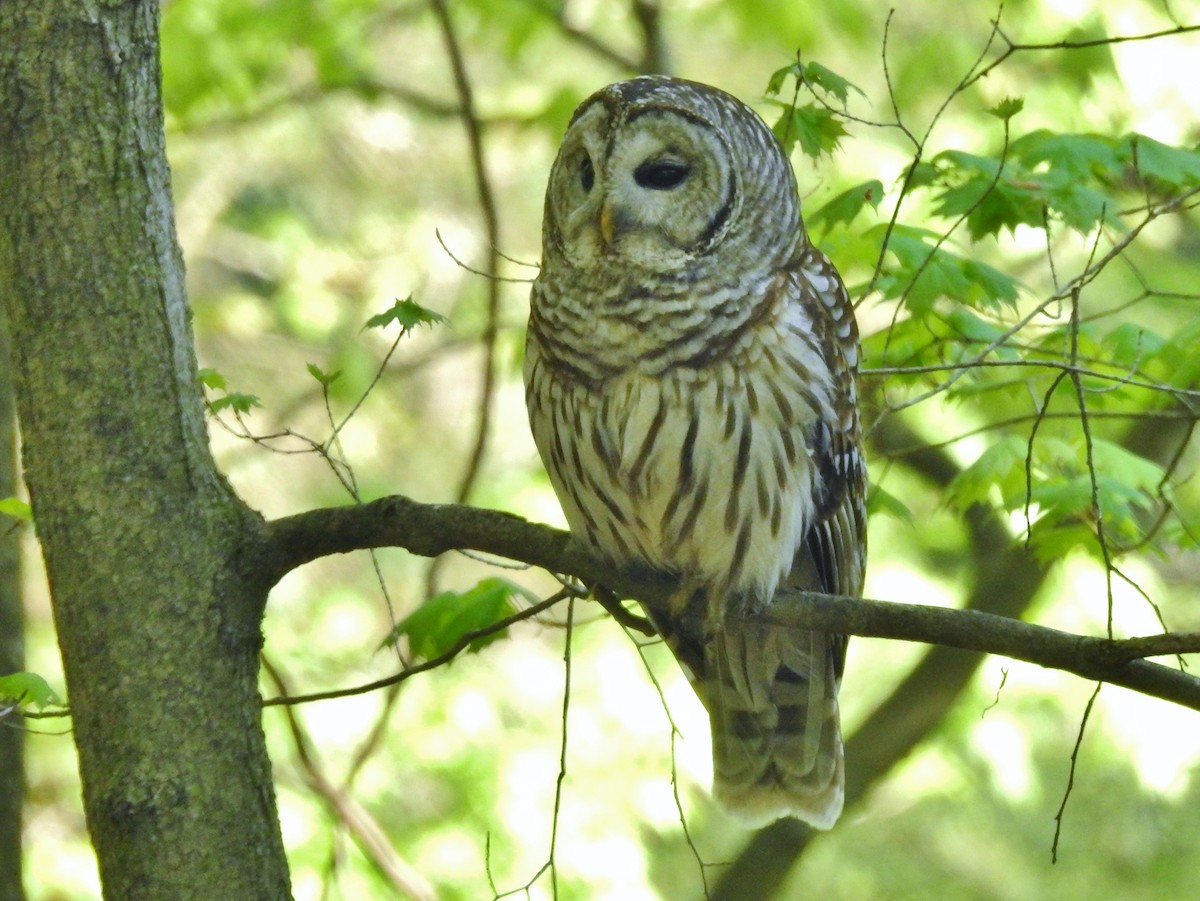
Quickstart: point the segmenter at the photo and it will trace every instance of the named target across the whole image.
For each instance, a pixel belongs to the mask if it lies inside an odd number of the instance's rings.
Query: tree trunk
[[[80,3],[72,0],[7,0],[0,4],[0,294],[9,310],[26,479],[49,576],[81,771],[85,811],[107,899],[273,899],[291,896],[257,694],[260,619],[268,585],[238,568],[243,549],[261,536],[262,521],[241,504],[217,473],[208,448],[165,158],[156,3]]]
[[[0,730],[0,901],[23,901],[21,832],[24,789],[23,732],[18,718],[6,719]],[[23,616],[19,572],[19,530],[13,521],[5,522],[0,516],[0,676],[24,669]],[[12,496],[15,491],[15,414],[13,408],[7,325],[0,309],[0,498]]]

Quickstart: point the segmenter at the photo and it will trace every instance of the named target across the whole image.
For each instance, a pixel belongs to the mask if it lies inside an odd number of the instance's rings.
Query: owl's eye
[[[653,190],[670,190],[677,187],[685,181],[690,172],[690,166],[679,162],[664,160],[645,162],[634,170],[634,181],[641,187]]]
[[[579,166],[579,173],[580,183],[585,193],[589,193],[593,186],[595,178],[594,168],[590,158],[585,155],[582,159]]]

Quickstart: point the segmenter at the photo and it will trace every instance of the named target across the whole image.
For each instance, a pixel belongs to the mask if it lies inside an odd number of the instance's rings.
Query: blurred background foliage
[[[359,0],[169,0],[163,10],[164,82],[179,234],[186,255],[201,365],[221,375],[208,397],[239,396],[213,419],[215,453],[236,490],[267,517],[399,492],[430,503],[459,499],[563,524],[527,430],[519,372],[528,284],[538,259],[544,180],[571,109],[600,85],[643,71],[666,71],[717,85],[747,100],[789,137],[812,232],[855,289],[866,350],[864,392],[874,481],[868,597],[996,610],[1082,633],[1147,634],[1168,627],[1200,630],[1196,410],[1200,373],[1200,247],[1194,203],[1161,218],[1147,212],[1200,186],[1200,100],[1194,90],[1200,31],[1114,44],[1102,40],[1200,24],[1200,6],[1178,0],[1016,0],[997,6],[914,0],[893,13],[865,0],[831,3],[467,0],[447,4],[486,164],[482,199],[439,3]],[[647,899],[760,896],[716,886],[751,837],[710,802],[707,720],[664,649],[639,645],[590,604],[576,603],[570,631],[565,604],[475,653],[385,691],[265,711],[296,898],[486,898],[531,884],[532,897]],[[768,854],[799,857],[780,896],[838,899],[1176,899],[1194,894],[1200,863],[1200,727],[1193,712],[1110,687],[1100,692],[1082,741],[1053,866],[1050,847],[1091,685],[1034,666],[856,638],[842,694],[846,726],[853,805],[834,832]],[[411,649],[384,640],[425,598],[497,575],[495,562],[456,555],[436,567],[396,550],[322,561],[290,576],[274,591],[265,624],[264,697],[349,687],[392,673]],[[99,897],[69,739],[48,725],[28,738],[27,880],[33,899]],[[28,668],[62,687],[42,575],[30,546]],[[449,320],[408,329],[390,357],[400,326],[364,329],[367,320],[406,296]],[[500,573],[540,597],[559,587],[545,572]],[[499,283],[472,272],[493,265],[484,208],[494,211]],[[571,689],[564,751],[564,649],[569,636]],[[566,764],[556,822],[560,753]]]

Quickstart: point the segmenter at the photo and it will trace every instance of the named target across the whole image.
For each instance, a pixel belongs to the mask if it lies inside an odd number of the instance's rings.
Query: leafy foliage
[[[224,376],[219,372],[210,368],[202,368],[198,374],[198,381],[207,389],[223,392],[221,396],[208,400],[207,404],[210,411],[215,414],[229,408],[239,414],[247,414],[257,407],[261,406],[261,401],[257,396],[245,393],[228,391],[228,385]]]
[[[16,497],[0,498],[0,514],[8,516],[26,522],[32,521],[32,512],[28,503]]]
[[[1140,176],[1143,184],[1161,193],[1181,191],[1200,182],[1200,152],[1183,148],[1171,148],[1136,133],[1115,139],[1083,134],[1062,134],[1039,129],[1017,138],[997,156],[984,156],[957,150],[945,150],[926,163],[919,164],[913,174],[913,185],[930,189],[935,199],[934,213],[947,218],[965,215],[972,241],[1023,225],[1041,229],[1052,218],[1085,235],[1101,224],[1121,229],[1125,227],[1120,215],[1130,174]]]
[[[0,705],[14,704],[24,708],[34,707],[41,709],[51,706],[60,706],[62,702],[43,677],[35,673],[27,672],[18,672],[0,677]]]
[[[830,110],[813,102],[802,106],[789,106],[781,104],[786,110],[772,128],[788,154],[797,144],[805,155],[815,159],[830,153],[838,147],[840,141],[847,133],[840,118]]]
[[[441,657],[456,647],[468,636],[473,636],[467,645],[468,650],[476,652],[505,636],[505,630],[492,628],[517,611],[512,599],[518,597],[537,602],[537,597],[524,588],[502,578],[486,578],[465,592],[442,591],[427,600],[393,629],[385,644],[391,644],[405,637],[412,654],[427,660]]]
[[[397,299],[389,309],[368,319],[364,328],[383,328],[392,323],[397,323],[405,331],[410,330],[420,325],[431,326],[438,324],[447,325],[450,321],[445,317],[420,305],[412,300],[411,295],[403,300]]]
[[[875,178],[845,190],[828,201],[814,213],[806,217],[810,227],[817,228],[830,229],[840,224],[847,225],[853,222],[866,205],[877,210],[884,196],[883,184]]]
[[[987,423],[988,443],[956,477],[945,500],[961,513],[977,503],[1027,517],[1034,546],[1048,560],[1077,549],[1106,559],[1143,541],[1150,523],[1161,538],[1182,537],[1189,528],[1171,498],[1174,473],[1159,462],[1128,451],[1120,424],[1171,406],[1173,385],[1193,390],[1197,382],[1196,354],[1181,351],[1200,331],[1184,319],[1171,337],[1108,311],[1115,306],[1102,295],[1084,290],[1108,263],[1098,246],[1121,241],[1159,215],[1152,206],[1200,192],[1200,149],[1169,146],[1136,132],[1115,136],[1036,129],[1012,135],[1027,99],[1010,97],[987,111],[1005,124],[1001,142],[992,152],[954,147],[932,152],[925,146],[889,192],[875,179],[838,193],[809,218],[812,225],[829,233],[837,226],[852,233],[841,240],[872,268],[851,292],[894,309],[888,327],[864,340],[867,378],[874,367],[887,371],[886,396],[874,395],[884,408],[935,402],[936,396],[972,405],[973,414]],[[777,129],[793,132],[805,155],[829,154],[847,132],[840,122],[853,85],[827,68],[810,63],[777,70],[768,81],[767,94],[777,94],[789,76],[818,100],[786,111]],[[1041,234],[1056,281],[1048,287],[1044,278],[1028,283],[986,261],[981,243],[998,243],[1024,229]],[[1063,228],[1091,242],[1094,249],[1082,259],[1059,248]],[[890,221],[854,226],[866,204],[892,214]],[[905,215],[919,199],[928,201],[928,215],[918,224]],[[1083,308],[1097,311],[1089,318],[1062,313]],[[1064,264],[1078,267],[1071,275],[1059,271]],[[1149,286],[1133,303],[1154,295]]]

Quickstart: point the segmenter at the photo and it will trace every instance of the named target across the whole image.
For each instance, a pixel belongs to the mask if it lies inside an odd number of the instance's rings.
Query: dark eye
[[[643,163],[634,172],[634,180],[639,186],[653,190],[669,190],[681,185],[690,173],[690,167],[682,163],[670,161],[654,161]]]
[[[585,193],[589,193],[594,184],[595,176],[593,165],[589,157],[585,155],[582,159],[579,165],[579,173],[580,183]]]

